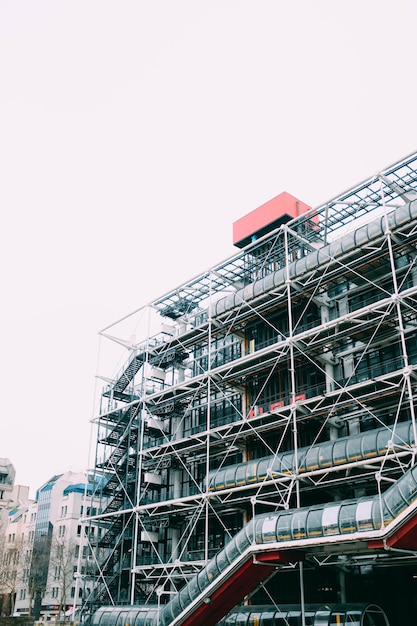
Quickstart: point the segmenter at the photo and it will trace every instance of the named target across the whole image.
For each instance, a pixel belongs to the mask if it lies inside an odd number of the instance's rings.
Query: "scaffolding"
[[[100,538],[91,555],[95,566],[89,570],[90,611],[103,605],[146,604],[162,606],[199,572],[243,527],[260,514],[294,510],[343,500],[382,496],[389,486],[414,465],[416,448],[417,322],[417,152],[315,209],[308,209],[296,217],[286,216],[277,227],[243,246],[238,253],[101,331],[102,388],[95,423],[97,433],[94,472],[104,477],[98,484],[104,506],[82,522],[101,526]],[[372,550],[360,540],[353,545],[331,549],[303,547],[303,557],[274,564],[273,573],[292,577],[297,570],[297,591],[289,591],[304,603],[306,572],[312,568],[337,571],[339,601],[347,601],[343,575],[376,567],[417,564],[416,544],[398,551],[381,546]],[[253,589],[262,601],[283,602],[266,585]]]

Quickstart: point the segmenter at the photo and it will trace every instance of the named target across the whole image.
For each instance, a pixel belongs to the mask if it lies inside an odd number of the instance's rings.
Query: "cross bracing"
[[[101,550],[96,579],[96,603],[148,602],[179,589],[256,514],[268,511],[290,510],[321,502],[379,494],[415,463],[417,352],[416,313],[417,291],[416,252],[417,230],[417,155],[412,155],[331,201],[281,225],[234,256],[132,314],[102,333],[103,340],[117,341],[126,353],[124,365],[106,379],[96,422],[97,430],[96,470],[106,476],[105,505],[97,517],[102,524]],[[137,343],[128,338],[137,335],[137,316],[146,313],[161,325],[161,331],[150,335],[147,328]],[[381,431],[385,446],[372,448],[370,442]],[[374,559],[358,543],[356,558]],[[347,440],[353,451],[341,452]],[[401,435],[405,424],[409,425],[407,438]],[[129,335],[119,337],[122,325]]]

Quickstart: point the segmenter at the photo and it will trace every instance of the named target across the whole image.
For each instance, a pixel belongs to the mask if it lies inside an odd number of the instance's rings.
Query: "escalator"
[[[276,568],[285,563],[294,563],[304,560],[307,554],[313,554],[318,550],[323,554],[340,553],[340,545],[346,550],[361,551],[392,549],[417,550],[417,465],[414,465],[381,495],[334,502],[297,509],[280,511],[256,516],[233,537],[230,542],[160,610],[154,607],[135,607],[136,611],[142,611],[144,618],[134,623],[138,626],[214,626],[248,594],[255,590],[259,584],[270,576]],[[93,617],[92,626],[99,626],[102,608]]]

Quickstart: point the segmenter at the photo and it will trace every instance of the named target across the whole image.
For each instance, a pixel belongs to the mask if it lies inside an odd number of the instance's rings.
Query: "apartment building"
[[[0,615],[6,617],[14,613],[16,593],[17,588],[21,574],[20,569],[22,548],[24,537],[24,530],[27,518],[27,509],[30,504],[29,495],[29,487],[13,484],[11,490],[7,492],[8,495],[7,500],[3,499],[4,506],[2,512],[2,518],[0,526]]]
[[[13,509],[6,532],[6,537],[12,537],[15,547],[14,559],[15,563],[14,615],[31,615],[38,619],[61,618],[75,616],[89,590],[85,580],[85,575],[91,566],[91,549],[87,552],[87,543],[91,547],[101,533],[94,525],[90,526],[88,538],[85,529],[83,535],[79,519],[83,514],[92,512],[84,510],[86,496],[92,492],[94,481],[92,477],[83,472],[68,471],[54,476],[43,485],[37,492],[35,501],[25,501]]]
[[[15,469],[9,458],[0,458],[0,525],[7,517],[6,512],[9,507],[15,480]]]
[[[109,499],[99,515],[82,520],[86,528],[93,523],[103,528],[96,548],[106,551],[90,577],[89,611],[105,605],[141,605],[147,624],[214,624],[241,602],[278,606],[289,604],[328,603],[375,602],[384,608],[392,626],[409,623],[417,608],[417,538],[415,514],[417,487],[415,476],[417,337],[417,154],[410,155],[315,209],[285,191],[233,224],[234,255],[100,331],[103,384],[95,421],[97,433],[94,473],[103,477],[92,496]]]

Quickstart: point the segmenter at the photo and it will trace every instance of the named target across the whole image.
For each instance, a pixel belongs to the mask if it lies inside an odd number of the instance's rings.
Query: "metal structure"
[[[323,205],[294,217],[285,214],[278,226],[242,248],[238,253],[101,331],[102,389],[96,420],[97,440],[94,472],[103,474],[102,493],[108,502],[101,512],[82,521],[102,525],[100,548],[91,554],[97,569],[90,580],[92,609],[108,604],[152,604],[161,608],[257,515],[326,506],[339,500],[371,498],[382,511],[385,491],[414,465],[416,448],[417,294],[417,152]],[[336,596],[328,601],[357,601],[354,578],[375,576],[378,568],[398,566],[404,570],[417,564],[415,534],[408,528],[405,540],[388,545],[387,540],[339,542],[342,527],[325,541],[332,548],[316,549],[312,541],[286,559],[277,558],[257,596],[284,604],[283,592],[267,582],[272,575],[290,579],[285,592],[302,604],[315,601],[310,570],[332,573]],[[171,624],[192,623],[173,616]],[[389,524],[383,511],[378,524]]]

